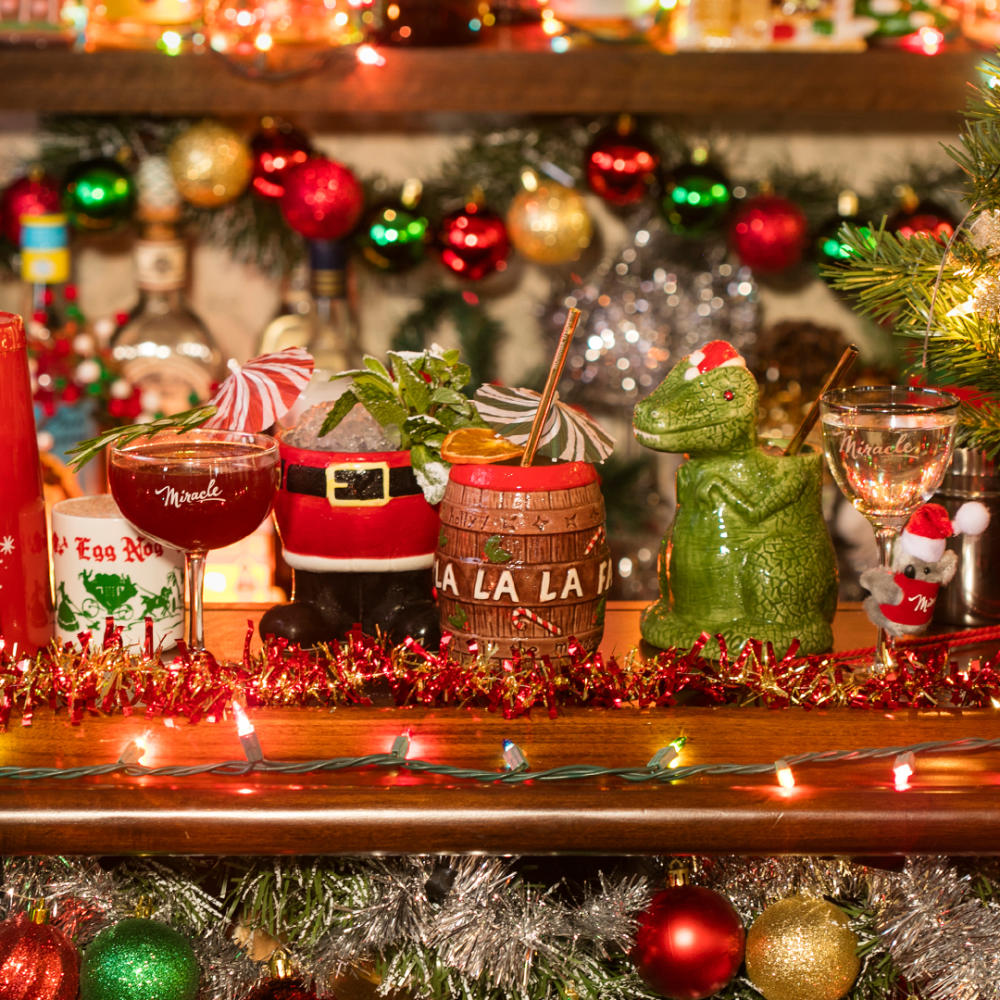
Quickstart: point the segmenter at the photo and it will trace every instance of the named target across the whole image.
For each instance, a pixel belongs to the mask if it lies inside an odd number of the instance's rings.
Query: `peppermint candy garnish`
[[[556,396],[539,441],[538,452],[562,461],[602,462],[613,452],[614,440],[602,428],[585,413],[562,402]],[[516,444],[527,443],[533,419],[541,398],[540,394],[529,389],[490,385],[484,385],[475,392],[474,401],[480,416],[488,425]]]

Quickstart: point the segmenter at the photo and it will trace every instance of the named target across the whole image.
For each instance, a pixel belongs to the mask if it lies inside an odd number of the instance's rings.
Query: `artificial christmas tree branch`
[[[966,109],[966,122],[959,147],[948,147],[946,151],[966,175],[966,195],[970,209],[947,242],[928,236],[908,236],[879,227],[844,226],[842,232],[847,252],[845,259],[823,269],[833,285],[853,298],[858,311],[890,326],[898,337],[921,341],[921,350],[908,353],[910,372],[924,381],[971,391],[974,398],[961,409],[958,444],[981,449],[993,456],[1000,452],[1000,204],[1000,102],[991,84],[1000,74],[1000,62],[987,60],[982,68],[984,80]]]

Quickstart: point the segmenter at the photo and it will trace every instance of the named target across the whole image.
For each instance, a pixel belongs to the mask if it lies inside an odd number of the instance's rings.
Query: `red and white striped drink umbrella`
[[[255,432],[266,430],[290,409],[310,380],[314,367],[314,360],[306,350],[300,347],[290,347],[278,352],[259,356],[242,365],[230,359],[229,365],[232,374],[225,379],[210,403],[216,407],[216,413],[205,423],[204,427]]]

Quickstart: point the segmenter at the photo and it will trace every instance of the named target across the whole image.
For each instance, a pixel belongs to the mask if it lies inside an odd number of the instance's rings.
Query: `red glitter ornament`
[[[660,159],[654,147],[633,130],[627,118],[611,129],[599,133],[587,151],[585,165],[587,182],[590,189],[614,206],[624,206],[636,203],[646,195],[654,182]]]
[[[301,132],[288,124],[265,120],[260,129],[249,141],[252,160],[252,177],[251,184],[254,194],[266,199],[279,199],[285,194],[285,178],[288,172],[306,161],[312,155],[309,139]]]
[[[705,887],[682,885],[665,889],[655,895],[648,907],[639,917],[635,943],[631,956],[642,979],[653,989],[672,1000],[701,1000],[722,990],[734,977],[743,960],[745,935],[739,916],[730,902],[720,894]]]
[[[510,249],[509,238],[504,220],[498,214],[475,202],[466,205],[460,210],[449,214],[442,221],[438,234],[441,259],[444,265],[460,277],[470,280],[478,280],[496,271],[504,270]]]
[[[0,221],[3,237],[16,247],[20,244],[21,219],[23,215],[43,215],[61,211],[61,193],[57,181],[45,175],[33,174],[13,180],[0,194]]]
[[[280,201],[281,210],[288,224],[307,239],[338,239],[347,235],[357,223],[363,209],[363,191],[354,174],[342,164],[322,157],[312,157],[288,171],[284,177],[285,189]]]
[[[774,274],[787,270],[802,261],[807,244],[808,228],[806,217],[800,208],[789,199],[776,195],[761,195],[749,199],[738,209],[730,226],[729,235],[731,245],[743,264],[758,272]]]
[[[243,1000],[319,1000],[318,995],[303,985],[301,981],[293,978],[277,978],[257,985]]]
[[[0,924],[0,996],[5,1000],[76,1000],[79,986],[79,956],[71,940],[60,930],[48,924],[35,922],[28,913],[22,913]]]

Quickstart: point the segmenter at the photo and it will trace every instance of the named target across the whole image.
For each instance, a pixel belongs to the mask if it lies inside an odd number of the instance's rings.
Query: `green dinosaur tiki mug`
[[[822,456],[812,451],[789,457],[763,449],[757,442],[758,387],[740,355],[726,342],[714,341],[681,360],[652,394],[634,407],[634,432],[640,443],[657,451],[687,453],[687,460],[678,470],[676,480],[677,508],[675,518],[663,541],[659,561],[660,599],[644,611],[640,625],[643,638],[656,648],[690,648],[704,632],[722,635],[731,652],[751,638],[771,642],[780,655],[797,638],[806,654],[830,649],[836,597],[835,555],[821,511]],[[713,637],[705,653],[715,655],[719,649]]]

